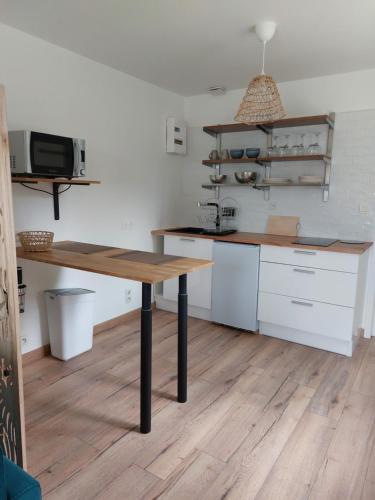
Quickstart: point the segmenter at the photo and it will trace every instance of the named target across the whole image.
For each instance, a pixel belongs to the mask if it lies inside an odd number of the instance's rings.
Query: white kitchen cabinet
[[[296,248],[271,246],[272,245],[261,245],[261,255],[260,260],[266,262],[273,262],[298,266],[310,267],[329,270],[358,273],[359,255],[353,254],[335,252]]]
[[[259,297],[258,320],[265,321],[294,329],[345,340],[350,339],[352,335],[352,327],[354,316],[354,308],[339,306],[298,298],[279,295],[271,293],[260,292]]]
[[[186,236],[169,235],[164,237],[164,254],[186,257],[206,259],[211,260],[212,258],[213,240],[202,238],[197,238]],[[188,286],[188,305],[210,310],[211,306],[212,267],[210,267],[189,274],[187,282]],[[178,286],[178,279],[175,278],[164,282],[163,287],[163,298],[167,300],[177,302]]]
[[[320,302],[351,307],[355,307],[357,284],[357,274],[320,269],[266,262],[261,262],[260,267],[259,291],[302,298]]]
[[[316,250],[308,250],[262,245],[261,249],[259,282],[258,311],[259,329],[262,334],[273,336],[351,356],[362,324],[368,255],[368,251],[360,255]]]

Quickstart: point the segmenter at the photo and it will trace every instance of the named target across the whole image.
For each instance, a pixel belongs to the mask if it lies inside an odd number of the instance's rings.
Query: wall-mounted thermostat
[[[166,127],[166,153],[180,154],[182,155],[186,154],[186,140],[187,136],[186,125],[183,121],[177,121],[176,119],[171,117],[172,118],[167,118]]]

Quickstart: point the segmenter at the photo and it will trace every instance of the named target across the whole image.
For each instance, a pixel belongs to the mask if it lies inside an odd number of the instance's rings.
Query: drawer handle
[[[299,250],[294,250],[294,253],[300,254],[311,255],[316,255],[316,252],[315,251]]]
[[[291,303],[297,305],[305,306],[309,307],[313,307],[313,304],[311,303],[300,301],[295,300],[291,300]]]
[[[293,268],[294,273],[295,272],[307,274],[312,274],[312,275],[316,273],[314,272],[316,271],[303,269]]]
[[[180,241],[184,241],[195,242],[195,239],[180,237],[180,239],[179,237]]]

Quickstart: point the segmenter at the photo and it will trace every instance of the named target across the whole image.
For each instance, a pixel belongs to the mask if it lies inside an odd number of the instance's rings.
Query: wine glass
[[[294,137],[294,139],[292,147],[290,149],[290,154],[294,156],[298,156],[300,153],[300,143],[298,140],[299,136],[296,134]]]
[[[279,136],[277,135],[275,135],[272,142],[273,145],[269,148],[268,149],[268,154],[277,156],[278,155],[280,151],[279,142]]]
[[[304,155],[306,152],[305,146],[304,145],[304,141],[305,133],[303,133],[301,134],[300,135],[299,151],[298,154],[300,155]]]
[[[312,141],[308,147],[307,152],[311,155],[315,155],[320,154],[321,150],[320,144],[319,142],[320,132],[315,132],[317,133],[313,134],[313,138]],[[314,141],[314,137],[315,135],[315,139]]]
[[[289,152],[289,134],[287,134],[284,136],[284,140],[282,142],[284,143],[280,148],[279,152],[280,156],[287,156]]]

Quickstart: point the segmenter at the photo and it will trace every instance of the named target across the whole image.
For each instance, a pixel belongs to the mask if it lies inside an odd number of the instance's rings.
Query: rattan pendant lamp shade
[[[263,61],[261,74],[252,79],[243,98],[238,111],[235,117],[236,121],[247,124],[254,124],[277,120],[285,116],[285,113],[276,83],[272,77],[264,73],[265,49],[266,44],[274,35],[276,28],[276,24],[272,22],[264,22],[256,25],[256,32],[258,36],[263,43]]]

